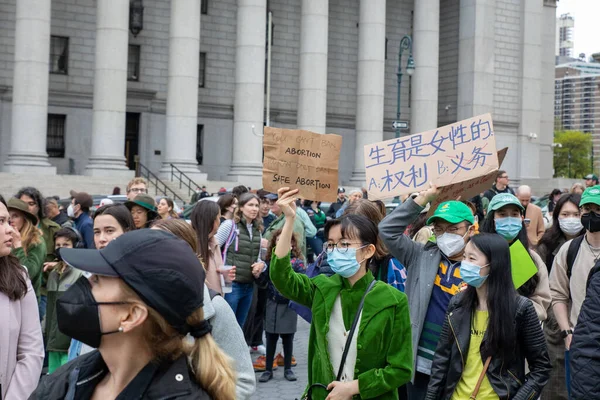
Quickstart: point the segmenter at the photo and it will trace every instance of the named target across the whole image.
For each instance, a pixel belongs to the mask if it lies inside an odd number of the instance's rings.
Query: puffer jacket
[[[83,355],[63,366],[42,380],[35,392],[30,396],[28,400],[76,400],[76,390],[81,386],[86,385],[95,387],[106,373],[107,368],[100,353],[96,350],[90,353]],[[156,366],[150,382],[143,392],[132,393],[129,389],[125,396],[142,400],[162,399],[167,400],[208,400],[212,398],[198,385],[189,367],[186,356],[183,355],[171,362],[164,362]],[[137,377],[144,371],[146,366]]]
[[[597,262],[591,271],[588,279],[586,297],[582,305],[573,337],[570,350],[571,380],[571,400],[583,400],[600,398],[600,353],[598,349],[598,339],[600,335],[600,272],[600,262]]]
[[[226,265],[231,265],[236,266],[236,275],[235,282],[248,284],[254,282],[254,278],[252,274],[252,265],[259,260],[261,244],[261,232],[256,219],[252,226],[252,239],[244,218],[239,222],[233,226],[236,231],[234,242],[226,249],[225,259]]]
[[[540,323],[531,301],[524,297],[518,295],[516,311],[514,319],[517,341],[515,345],[515,356],[509,363],[498,357],[492,357],[490,365],[486,374],[493,389],[500,399],[505,400],[511,399],[520,400],[537,399],[549,378],[551,367],[545,340]],[[464,367],[463,355],[467,354],[470,340],[471,318],[472,309],[468,305],[463,304],[464,294],[460,293],[452,298],[447,311],[445,320],[433,361],[431,378],[426,398],[428,400],[449,400],[461,378]],[[525,374],[525,359],[529,365],[530,372]],[[487,332],[482,341],[487,341]],[[482,354],[482,363],[486,360]]]

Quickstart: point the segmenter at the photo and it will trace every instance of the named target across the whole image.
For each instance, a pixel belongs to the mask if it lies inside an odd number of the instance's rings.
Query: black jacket
[[[340,203],[339,198],[336,202],[331,204],[326,214],[327,217],[334,219],[336,218],[336,214],[344,205],[348,200],[343,200],[345,201],[341,202]]]
[[[192,373],[189,369],[186,357],[182,356],[174,361],[147,365],[134,379],[117,398],[117,400],[136,399],[159,400],[207,400],[211,399],[195,380]],[[100,354],[97,350],[81,356],[63,366],[42,380],[35,392],[30,396],[29,400],[80,400],[89,396],[76,394],[83,391],[87,394],[93,393],[93,389],[102,379],[106,375],[107,368]]]
[[[515,358],[507,364],[501,358],[493,357],[486,375],[493,389],[500,399],[513,399],[522,400],[537,399],[549,378],[551,367],[545,340],[540,323],[531,301],[519,295],[514,321],[517,332],[517,343],[515,343]],[[468,305],[462,304],[463,294],[458,294],[452,298],[447,311],[439,342],[434,357],[429,385],[426,400],[446,400],[450,399],[461,377],[464,365],[463,355],[468,354],[470,338],[471,310]],[[525,359],[529,362],[530,373],[525,375]],[[482,341],[486,342],[487,333]],[[485,361],[482,355],[482,363]]]
[[[598,342],[600,335],[600,272],[600,263],[596,263],[595,267],[590,272],[587,287],[586,297],[582,305],[574,333],[570,350],[571,372],[571,400],[596,399],[600,398],[600,353]]]
[[[512,188],[511,189],[508,185],[504,190],[500,190],[496,187],[495,183],[490,190],[489,188],[485,193],[484,191],[484,197],[491,201],[494,196],[501,193],[509,193],[514,195],[515,193]]]

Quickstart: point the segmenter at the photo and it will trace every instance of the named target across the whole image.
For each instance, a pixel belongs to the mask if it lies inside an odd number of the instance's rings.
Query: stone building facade
[[[272,126],[309,129],[317,132],[341,134],[344,139],[340,167],[341,183],[360,185],[364,182],[362,147],[366,144],[395,137],[391,123],[396,118],[398,53],[401,37],[412,34],[415,69],[413,76],[404,75],[401,90],[402,119],[410,121],[409,133],[423,131],[486,112],[492,112],[499,147],[511,147],[504,166],[517,181],[551,178],[552,162],[556,0],[143,0],[143,29],[134,37],[129,28],[131,2],[124,0],[0,0],[0,170],[11,172],[30,172],[46,174],[130,175],[135,154],[152,171],[168,176],[171,163],[200,180],[233,180],[260,186],[262,147],[261,131],[264,121],[267,12],[273,12],[270,121]],[[405,50],[402,69],[408,55]]]

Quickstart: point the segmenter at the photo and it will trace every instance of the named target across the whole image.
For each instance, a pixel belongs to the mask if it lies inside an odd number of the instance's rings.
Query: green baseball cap
[[[501,193],[493,197],[488,207],[488,213],[495,211],[508,205],[514,205],[518,207],[521,211],[525,210],[520,202],[517,197],[512,194],[508,193]]]
[[[593,180],[598,181],[598,177],[594,174],[590,174],[586,175],[583,179],[588,180]]]
[[[474,224],[474,217],[470,208],[460,201],[448,201],[440,204],[437,208],[434,213],[427,221],[428,226],[437,219],[441,219],[452,224],[456,224],[467,220],[469,223]]]
[[[580,203],[580,207],[586,204],[595,204],[600,206],[600,185],[596,185],[588,188],[583,192]]]

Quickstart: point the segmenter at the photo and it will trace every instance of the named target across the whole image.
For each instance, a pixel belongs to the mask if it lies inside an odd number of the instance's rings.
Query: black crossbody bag
[[[342,376],[347,356],[349,351],[353,336],[357,327],[358,323],[364,304],[365,299],[367,295],[372,289],[375,285],[377,281],[373,280],[366,290],[364,294],[358,307],[357,312],[350,330],[347,338],[344,350],[342,356],[339,369],[337,374],[336,381],[340,381]],[[327,392],[327,385],[320,383],[315,383],[310,386],[301,400],[312,400],[312,393],[313,389],[317,387],[323,389]]]

